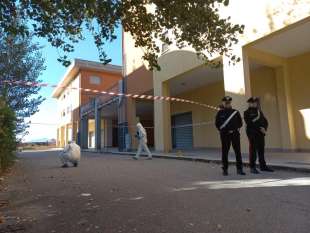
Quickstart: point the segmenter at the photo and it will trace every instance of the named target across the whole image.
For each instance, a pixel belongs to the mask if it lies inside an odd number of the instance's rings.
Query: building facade
[[[58,86],[53,92],[52,97],[57,99],[57,110],[59,118],[59,125],[57,128],[57,141],[56,143],[58,147],[63,147],[70,141],[76,141],[80,143],[80,137],[79,133],[81,126],[81,107],[90,104],[94,103],[95,100],[100,94],[84,90],[86,89],[102,91],[108,90],[117,85],[122,78],[122,67],[114,65],[103,65],[98,62],[87,61],[79,59],[75,59],[69,67],[66,73],[60,82]],[[88,147],[94,147],[95,141],[94,129],[95,121],[90,119],[87,123],[87,143]]]
[[[124,74],[127,84],[127,93],[146,94],[151,93],[157,96],[165,96],[183,98],[215,106],[219,106],[221,98],[225,95],[233,96],[233,107],[243,112],[246,108],[246,99],[252,95],[260,97],[262,108],[269,121],[270,125],[266,140],[267,148],[271,150],[310,150],[310,99],[307,94],[307,88],[310,84],[310,0],[295,0],[256,0],[252,1],[238,0],[231,0],[229,6],[221,10],[222,16],[231,16],[231,20],[236,23],[245,25],[245,33],[240,36],[238,44],[233,47],[234,54],[240,57],[242,61],[235,65],[231,65],[228,58],[215,55],[211,58],[221,61],[223,67],[215,69],[207,66],[199,59],[191,48],[180,50],[173,45],[169,46],[163,45],[163,50],[158,62],[161,67],[160,71],[149,72],[141,58],[144,51],[140,48],[135,48],[133,40],[129,34],[124,33],[123,59],[124,65]],[[125,121],[129,124],[128,128],[145,115],[154,134],[154,146],[157,151],[169,151],[176,149],[220,148],[220,142],[217,131],[214,126],[214,119],[216,111],[203,107],[182,102],[150,101],[143,103],[132,99],[128,99]],[[244,129],[242,131],[242,149],[246,153],[248,144]]]

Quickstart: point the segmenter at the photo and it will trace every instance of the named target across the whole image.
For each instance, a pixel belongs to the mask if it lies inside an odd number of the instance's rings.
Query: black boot
[[[62,168],[68,168],[68,164],[64,164],[63,163]]]
[[[242,169],[238,169],[237,172],[238,175],[246,175],[246,174],[245,171],[244,173]]]
[[[78,167],[78,162],[74,162],[76,163],[73,163],[74,167]]]

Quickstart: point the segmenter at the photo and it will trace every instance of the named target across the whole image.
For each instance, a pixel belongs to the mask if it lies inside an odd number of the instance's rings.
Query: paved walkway
[[[310,172],[310,153],[292,152],[266,152],[266,160],[268,164],[276,169],[282,169],[298,171],[305,172]],[[214,150],[203,149],[205,150],[185,151],[167,153],[153,152],[153,155],[156,157],[176,159],[187,160],[192,160],[204,162],[214,162],[218,163],[221,162],[221,152],[218,150],[212,149]],[[134,152],[119,152],[116,148],[112,148],[106,151],[110,153],[119,154],[134,155]],[[230,152],[229,158],[230,164],[235,162],[234,154]],[[243,154],[243,159],[244,163],[248,164],[249,162],[247,154]]]

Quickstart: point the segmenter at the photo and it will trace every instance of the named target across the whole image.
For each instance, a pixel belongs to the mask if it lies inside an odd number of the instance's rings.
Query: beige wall
[[[229,0],[229,7],[224,7],[221,11],[221,15],[226,17],[231,16],[232,22],[241,24],[245,25],[245,30],[244,34],[240,37],[242,45],[248,43],[257,39],[265,36],[271,33],[297,21],[309,16],[310,0]]]
[[[299,56],[293,57],[288,59],[289,70],[290,76],[290,83],[292,98],[293,110],[295,123],[296,137],[297,149],[310,149],[310,139],[306,137],[305,127],[304,120],[299,110],[306,109],[310,109],[310,97],[309,93],[310,83],[310,52],[307,53]]]
[[[141,48],[137,48],[136,49],[134,40],[130,34],[125,32],[124,34],[123,32],[123,63],[124,75],[126,76],[143,66],[147,66],[147,65],[142,59],[143,53],[143,49]]]
[[[62,125],[68,124],[72,122],[72,111],[80,106],[80,94],[79,96],[80,91],[78,89],[80,86],[80,75],[78,75],[68,86],[62,93],[58,99],[57,100],[57,105],[58,111],[57,109],[59,120],[59,124]],[[65,116],[60,115],[64,110],[65,112]]]
[[[278,108],[276,80],[275,71],[273,68],[266,67],[262,67],[257,69],[251,70],[250,75],[251,87],[253,96],[257,96],[260,97],[262,109],[265,115],[268,120],[269,124],[268,134],[266,136],[266,148],[282,148],[281,135],[281,131],[279,119],[279,112]]]
[[[188,112],[192,112],[193,124],[205,123],[208,122],[208,125],[199,125],[193,127],[193,144],[194,148],[201,148],[205,147],[212,148],[220,148],[220,141],[217,130],[214,124],[217,111],[211,110],[200,106],[177,102],[171,104],[171,115]],[[222,97],[224,96],[224,85],[223,81],[215,83],[191,91],[178,96],[178,98],[190,99],[196,101],[205,103],[214,106],[218,106]]]
[[[234,99],[234,107],[241,111],[245,110],[247,98],[252,94],[262,96],[264,111],[268,117],[271,125],[267,141],[267,147],[274,148],[295,149],[295,139],[297,139],[297,147],[309,148],[309,143],[306,138],[300,122],[304,122],[300,114],[295,108],[307,106],[306,99],[301,93],[296,94],[303,84],[287,84],[288,70],[305,83],[310,79],[304,80],[308,71],[306,62],[299,58],[289,59],[289,67],[285,59],[262,53],[256,54],[256,50],[245,54],[243,46],[256,40],[306,17],[310,16],[310,0],[253,0],[249,1],[243,0],[231,0],[229,6],[221,11],[221,16],[231,16],[234,23],[245,24],[245,33],[239,37],[239,43],[233,47],[233,53],[241,57],[241,62],[234,66],[228,65],[228,59],[223,57],[224,84],[225,94],[232,95]],[[158,58],[162,70],[153,72],[154,95],[165,96],[170,96],[168,84],[169,80],[185,73],[200,66],[203,62],[197,59],[196,55],[190,52],[190,47],[178,52],[176,47],[172,45],[169,51]],[[170,105],[162,101],[154,101],[155,137],[156,149],[168,151],[171,146],[168,140],[170,133],[170,108],[172,113],[185,111],[184,107],[177,104]],[[125,68],[127,76],[143,64],[141,58],[144,51],[140,48],[134,48],[134,41],[128,33],[124,33],[124,54]],[[274,70],[268,69],[250,73],[248,55],[258,58],[265,65],[276,67],[281,67],[283,71],[282,77],[275,78]],[[194,132],[194,146],[199,147],[205,143],[201,139],[202,132]],[[209,118],[202,113],[193,109],[193,115],[194,121],[199,121],[203,118]],[[196,93],[191,96],[189,92],[183,97],[188,99],[203,98],[204,93]],[[243,132],[241,138],[243,147],[243,151],[247,151],[247,140]],[[210,140],[210,147],[218,142]],[[280,104],[279,111],[276,106],[278,100]],[[279,83],[282,91],[279,96]],[[282,112],[280,120],[278,111]],[[292,93],[289,93],[288,89],[292,89]],[[292,111],[292,105],[296,105]],[[241,7],[246,10],[242,12]],[[295,136],[295,130],[298,136]],[[263,81],[265,78],[267,83]]]
[[[250,78],[252,93],[255,96],[260,96],[262,99],[262,104],[263,110],[268,118],[270,125],[269,134],[266,139],[267,148],[300,149],[310,149],[310,140],[306,135],[305,120],[300,111],[301,109],[310,109],[310,101],[307,87],[310,86],[310,67],[309,65],[310,55],[309,51],[308,53],[286,59],[284,58],[277,58],[270,54],[266,54],[250,53],[251,58],[256,58],[259,63],[270,65],[270,69],[266,66],[255,70],[251,70],[250,74]],[[287,144],[287,140],[291,137],[291,142]],[[285,79],[288,80],[287,84],[283,83]],[[293,131],[289,132],[288,130],[290,126]],[[310,119],[305,119],[309,121]]]

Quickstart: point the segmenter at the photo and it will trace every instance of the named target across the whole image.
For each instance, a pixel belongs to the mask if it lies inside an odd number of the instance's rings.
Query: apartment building
[[[68,142],[72,140],[80,143],[81,137],[79,133],[81,126],[81,106],[84,106],[94,104],[96,98],[99,94],[84,90],[86,89],[102,91],[108,90],[117,85],[122,78],[122,67],[114,65],[103,65],[102,63],[78,59],[74,59],[64,76],[52,93],[52,97],[57,99],[57,110],[59,118],[58,120],[59,124],[57,128],[57,147],[64,147]],[[91,148],[95,146],[95,122],[91,118],[87,123],[87,146]]]
[[[251,1],[237,0],[231,0],[229,6],[221,10],[222,16],[231,16],[232,22],[245,25],[245,33],[240,36],[238,44],[233,47],[233,52],[241,58],[241,62],[231,65],[225,56],[212,55],[212,59],[221,60],[222,68],[215,69],[207,66],[196,55],[192,48],[178,49],[173,45],[162,45],[162,53],[158,61],[161,67],[160,71],[149,71],[141,58],[143,53],[142,48],[134,48],[134,41],[128,33],[124,33],[123,60],[127,93],[146,94],[183,98],[215,106],[219,105],[222,96],[229,95],[233,97],[233,106],[243,112],[247,107],[246,101],[249,96],[260,96],[262,108],[269,121],[270,125],[266,140],[268,150],[310,150],[310,99],[307,94],[310,83],[310,0],[304,0],[255,0]],[[128,124],[128,135],[132,137],[131,126],[141,119],[146,121],[153,131],[155,149],[159,151],[170,151],[174,149],[220,148],[220,141],[213,123],[216,111],[200,106],[182,102],[152,101],[143,101],[132,99],[128,99],[125,105],[124,124]],[[248,143],[243,129],[241,137],[244,152],[246,152]],[[136,143],[131,143],[133,148]]]

